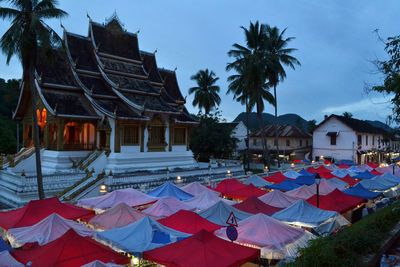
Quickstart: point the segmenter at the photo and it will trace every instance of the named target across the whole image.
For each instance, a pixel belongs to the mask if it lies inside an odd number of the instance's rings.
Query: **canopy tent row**
[[[280,211],[273,214],[272,217],[280,221],[286,222],[296,226],[303,227],[313,228],[316,232],[322,235],[331,233],[339,227],[341,226],[350,224],[351,223],[341,215],[336,212],[332,211],[328,211],[320,209],[311,205],[304,200],[298,200],[297,202],[290,206]]]
[[[260,256],[260,250],[258,249],[242,246],[222,239],[204,230],[203,230],[186,239],[160,248],[144,252],[143,258],[167,266],[194,266],[198,267],[219,266],[240,266],[244,263],[258,259]]]
[[[147,193],[148,196],[159,198],[170,197],[174,197],[182,201],[187,200],[193,198],[193,195],[186,192],[168,181],[162,185],[154,189]]]
[[[147,205],[153,203],[159,199],[156,197],[151,197],[139,191],[132,188],[122,189],[113,191],[102,196],[84,199],[78,201],[78,204],[83,207],[92,208],[99,210],[103,210],[111,208],[116,206],[121,203],[124,203],[131,207],[142,206]]]
[[[224,226],[228,225],[227,220],[232,212],[233,212],[238,222],[245,219],[253,215],[254,214],[247,213],[233,207],[227,204],[222,201],[220,201],[215,204],[209,208],[200,212],[199,211],[199,215],[207,220],[216,224]]]
[[[219,192],[212,190],[198,182],[194,182],[190,183],[181,187],[182,190],[194,196],[197,196],[201,194],[206,191],[208,191],[218,196],[221,194]]]
[[[229,205],[233,205],[237,203],[237,202],[225,199],[219,197],[213,193],[208,191],[206,191],[198,195],[191,199],[184,201],[184,203],[195,208],[197,210],[202,210],[210,208],[212,206],[218,202],[221,201]]]
[[[260,213],[239,222],[237,227],[238,235],[238,239],[234,242],[241,244],[254,246],[261,249],[261,257],[269,259],[283,259],[297,256],[297,249],[303,247],[307,246],[309,240],[315,237],[311,233],[303,229],[290,226],[266,215]],[[225,239],[228,239],[226,235],[226,228],[222,228],[214,232],[216,235]]]
[[[113,248],[113,249],[128,252],[135,255],[140,255],[142,252],[156,248],[175,242],[190,236],[190,235],[167,227],[162,224],[147,216],[133,223],[123,227],[104,231],[96,234],[95,239],[100,242]]]
[[[260,197],[259,198],[261,201],[271,206],[279,208],[285,208],[291,205],[297,201],[297,199],[289,196],[278,190],[275,190],[271,192]]]
[[[72,229],[70,229],[61,237],[49,243],[29,250],[16,250],[11,253],[16,260],[27,266],[35,267],[56,266],[66,267],[71,266],[80,266],[94,261],[95,260],[99,260],[105,263],[128,264],[130,259],[99,243],[89,237],[83,237],[78,234]]]
[[[53,213],[41,221],[31,226],[22,227],[9,229],[7,233],[7,237],[13,247],[20,247],[27,243],[37,243],[40,247],[48,243],[57,239],[63,235],[69,230],[72,229],[81,236],[94,236],[95,232],[83,225],[74,221],[63,218],[57,214]]]
[[[166,197],[159,200],[154,204],[150,207],[144,210],[143,209],[143,213],[151,216],[164,217],[166,217],[171,215],[180,210],[189,210],[194,211],[196,208],[187,204],[182,201],[179,201],[177,198],[173,197]]]

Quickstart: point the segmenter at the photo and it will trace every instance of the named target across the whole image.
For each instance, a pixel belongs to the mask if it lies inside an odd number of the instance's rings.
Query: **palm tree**
[[[38,123],[36,109],[36,95],[34,83],[35,70],[37,65],[38,49],[42,49],[45,55],[49,55],[55,46],[61,45],[61,40],[54,30],[51,29],[44,21],[44,19],[61,18],[67,15],[63,10],[56,8],[57,0],[8,0],[9,4],[15,8],[10,8],[0,7],[0,19],[11,19],[11,26],[4,34],[0,40],[0,47],[2,51],[7,57],[6,61],[8,65],[13,55],[17,55],[22,64],[23,72],[23,90],[30,93],[32,108],[34,134],[35,136],[34,140],[36,161],[37,179],[39,200],[45,198],[43,186],[40,157],[39,136]]]
[[[285,38],[283,37],[285,33],[286,29],[281,32],[277,27],[271,27],[267,24],[265,28],[266,32],[265,49],[268,65],[267,73],[269,86],[274,87],[275,111],[275,118],[274,122],[275,126],[275,142],[278,158],[278,167],[280,167],[279,155],[278,134],[277,107],[277,97],[276,88],[279,82],[283,81],[287,75],[283,66],[288,66],[295,70],[295,65],[301,65],[299,61],[294,57],[289,54],[297,50],[292,48],[287,48],[289,42],[295,38],[291,37]]]
[[[236,43],[232,45],[235,48],[229,51],[228,55],[235,58],[235,62],[228,63],[226,69],[227,71],[234,70],[238,73],[237,76],[231,76],[229,81],[231,82],[231,91],[237,96],[241,96],[244,100],[248,99],[249,106],[256,106],[262,139],[263,153],[263,159],[269,166],[269,160],[266,162],[268,153],[266,140],[264,130],[263,114],[264,108],[264,100],[272,104],[275,104],[275,100],[268,90],[268,84],[266,84],[267,75],[266,77],[267,64],[264,50],[265,38],[265,25],[257,23],[250,23],[249,29],[241,27],[244,31],[246,39],[246,47]]]
[[[219,86],[215,85],[216,81],[219,79],[214,72],[207,69],[203,70],[199,70],[195,75],[191,76],[191,80],[196,80],[197,86],[189,89],[189,94],[195,93],[193,103],[193,107],[198,105],[199,109],[204,109],[206,115],[208,115],[211,110],[216,107],[222,102],[218,94],[220,90]]]

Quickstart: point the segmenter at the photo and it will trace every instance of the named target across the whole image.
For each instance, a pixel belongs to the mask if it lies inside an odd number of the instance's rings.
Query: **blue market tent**
[[[273,184],[265,187],[269,189],[277,189],[283,191],[289,191],[297,188],[301,186],[300,185],[295,183],[288,178],[282,182],[277,184]]]
[[[271,185],[271,183],[263,179],[256,175],[252,175],[243,183],[247,185],[251,184],[255,186],[256,187],[262,187],[266,186]]]
[[[361,172],[359,173],[352,177],[352,178],[359,179],[370,179],[375,177],[376,175],[373,174],[366,170],[367,171]]]
[[[349,186],[349,184],[337,178],[332,178],[328,180],[330,182],[338,186],[339,187],[345,188],[345,187]]]
[[[311,161],[306,159],[304,159],[303,162],[305,164],[311,164]]]
[[[126,226],[97,233],[95,237],[98,240],[110,244],[113,248],[118,249],[137,255],[145,251],[164,246],[186,238],[191,234],[183,233],[167,227],[147,216],[135,222]]]
[[[400,156],[395,158],[391,161],[395,161],[396,162],[400,161]]]
[[[394,183],[387,180],[382,179],[379,177],[375,177],[375,178],[363,180],[360,182],[358,183],[361,184],[365,189],[370,190],[372,190],[383,191],[388,189],[397,185],[397,183]]]
[[[13,248],[9,245],[1,238],[0,239],[0,252],[5,251],[5,250],[10,252],[13,251]],[[1,263],[0,265],[1,267]]]
[[[315,180],[313,176],[300,176],[294,180],[293,183],[300,185],[311,185],[315,183]]]
[[[353,166],[357,165],[356,163],[350,160],[341,160],[334,163],[337,165],[344,164],[348,166]]]
[[[378,177],[380,177],[391,182],[398,183],[400,183],[400,178],[396,176],[391,173],[386,173],[380,176]]]
[[[147,195],[154,197],[161,197],[159,198],[168,197],[174,197],[182,201],[190,199],[194,197],[194,196],[184,191],[176,186],[170,182],[167,182],[162,185],[158,187],[147,193]]]
[[[343,191],[343,193],[345,193],[354,196],[367,199],[374,199],[382,195],[382,193],[378,192],[372,192],[364,188],[361,184],[357,184],[356,186],[350,188]]]
[[[303,169],[299,171],[298,170],[298,174],[300,174],[302,176],[313,176],[314,178],[314,174],[313,174],[309,172],[304,169]]]
[[[319,227],[318,232],[322,234],[327,232],[329,233],[333,231],[338,227],[342,225],[346,225],[350,223],[346,219],[335,211],[331,211],[323,210],[313,206],[302,199],[295,202],[295,203],[288,207],[271,215],[275,219],[289,223],[297,226],[304,227],[314,228],[319,226],[322,224],[326,225],[323,227]],[[333,220],[337,222],[334,224],[323,224],[328,220],[330,221]]]
[[[253,216],[254,215],[237,209],[227,204],[222,201],[220,201],[215,204],[207,209],[204,210],[198,213],[200,216],[214,223],[219,225],[228,226],[226,222],[230,216],[231,212],[233,212],[238,222],[242,220],[246,219],[251,216]]]

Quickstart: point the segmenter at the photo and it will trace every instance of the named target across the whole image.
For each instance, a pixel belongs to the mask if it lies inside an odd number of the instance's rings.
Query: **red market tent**
[[[383,173],[379,172],[374,169],[371,171],[369,172],[371,173],[378,176],[383,175]]]
[[[268,215],[270,215],[274,213],[283,209],[284,208],[280,208],[268,205],[260,200],[255,196],[251,196],[246,200],[233,206],[234,207],[242,211],[253,214],[262,213]]]
[[[347,183],[351,186],[352,186],[356,185],[359,181],[353,178],[349,175],[344,176],[343,178],[337,177],[339,179]]]
[[[326,179],[337,178],[337,177],[330,172],[320,172],[319,174],[321,177]]]
[[[56,213],[62,217],[66,219],[75,220],[82,217],[94,214],[94,212],[86,209],[75,206],[69,203],[62,203],[55,197],[52,198],[50,198],[39,200],[32,200],[26,205],[22,208],[16,210],[5,212],[0,212],[0,226],[6,230],[19,227],[31,226],[37,223],[47,217],[53,213]]]
[[[343,163],[341,163],[341,164],[336,167],[339,167],[341,169],[347,169],[351,167]]]
[[[375,162],[373,162],[367,163],[368,166],[374,169],[379,167],[379,164],[373,163]]]
[[[324,160],[324,164],[327,165],[329,165],[333,163],[328,160]]]
[[[263,179],[269,182],[276,183],[280,183],[287,179],[287,177],[280,172],[278,172],[272,175],[267,177],[263,177]]]
[[[27,262],[31,262],[31,267],[46,267],[55,266],[59,267],[80,266],[91,262],[95,260],[99,260],[105,263],[128,264],[130,259],[114,251],[108,247],[97,242],[89,237],[83,237],[79,235],[71,229],[59,238],[43,246],[28,250],[16,250],[11,253],[14,258],[27,266]]]
[[[213,223],[205,219],[196,213],[191,211],[181,210],[168,217],[160,220],[158,222],[168,227],[178,231],[190,234],[196,233],[203,229],[209,232],[213,232],[218,229],[222,227],[222,226]]]
[[[329,173],[333,171],[329,169],[324,166],[321,166],[315,169],[316,174],[317,173],[324,173],[328,172]],[[307,170],[308,172],[308,169]]]
[[[253,248],[243,246],[221,239],[206,231],[202,230],[194,235],[183,240],[163,247],[144,252],[143,258],[167,266],[194,266],[198,267],[219,266],[239,266],[245,263],[256,259],[260,257],[260,250]]]
[[[301,163],[301,160],[293,160],[292,162],[297,164]]]
[[[230,192],[225,192],[223,195],[229,198],[244,200],[252,196],[260,197],[261,196],[269,192],[260,189],[251,184],[250,185],[246,185],[245,187],[235,190],[229,191]]]
[[[216,188],[214,190],[219,192],[223,194],[238,190],[246,187],[246,185],[239,182],[235,179],[226,179],[221,182],[217,184]]]
[[[336,189],[327,195],[319,195],[319,208],[326,210],[335,211],[339,213],[344,213],[367,201],[362,198],[352,196],[344,193],[337,189]],[[307,202],[314,206],[317,206],[317,194],[307,199]]]

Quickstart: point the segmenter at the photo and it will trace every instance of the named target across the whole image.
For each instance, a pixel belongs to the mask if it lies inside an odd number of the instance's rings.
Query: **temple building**
[[[158,68],[155,53],[149,53],[139,49],[138,34],[127,32],[115,14],[103,24],[96,23],[89,19],[88,37],[68,32],[64,29],[63,38],[64,49],[57,50],[51,62],[44,59],[43,53],[39,54],[35,83],[37,94],[37,112],[42,150],[42,165],[45,172],[50,173],[71,168],[72,162],[82,160],[92,151],[104,151],[104,169],[116,172],[123,172],[147,169],[163,169],[170,167],[192,168],[197,165],[189,148],[191,129],[199,123],[190,116],[185,106],[186,101],[179,88],[175,71]],[[32,145],[33,123],[30,93],[22,89],[14,116],[14,120],[21,121],[23,126],[23,140],[25,148]]]

